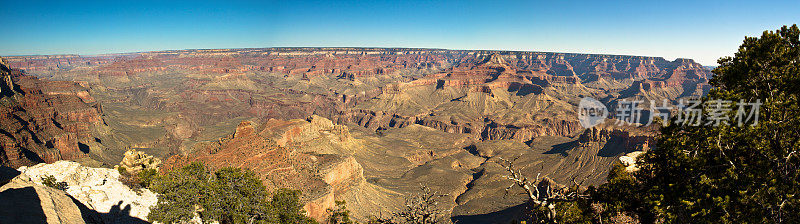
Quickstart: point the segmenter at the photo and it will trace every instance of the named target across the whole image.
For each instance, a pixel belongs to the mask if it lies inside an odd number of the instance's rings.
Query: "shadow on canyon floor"
[[[553,145],[551,149],[543,153],[546,154],[558,154],[565,157],[569,155],[569,151],[573,149],[579,144],[578,141],[572,141],[563,143]]]
[[[513,223],[521,218],[523,211],[527,208],[527,204],[523,203],[516,206],[510,207],[503,210],[498,211],[484,214],[474,215],[463,215],[455,216],[451,217],[451,221],[456,224],[504,224]]]

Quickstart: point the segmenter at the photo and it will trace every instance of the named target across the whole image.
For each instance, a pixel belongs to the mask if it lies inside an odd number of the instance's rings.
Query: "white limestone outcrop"
[[[629,172],[635,172],[639,170],[639,169],[636,164],[636,161],[639,156],[645,152],[642,151],[634,151],[623,156],[619,157],[620,162],[626,167],[626,171]]]
[[[76,162],[64,161],[58,161],[51,164],[40,164],[30,167],[20,167],[18,170],[32,179],[36,183],[41,184],[42,178],[52,175],[58,181],[66,182],[68,186],[67,193],[91,209],[101,213],[120,212],[115,209],[120,209],[126,212],[131,216],[146,220],[150,211],[150,207],[156,204],[157,200],[156,194],[147,189],[142,189],[138,192],[131,189],[120,181],[120,174],[117,170],[105,168],[92,168],[83,166]]]
[[[17,176],[8,182],[0,186],[0,215],[0,223],[39,223],[62,224],[83,224],[94,220],[84,220],[82,212],[78,205],[64,192],[56,189],[36,184],[26,175],[22,174]]]

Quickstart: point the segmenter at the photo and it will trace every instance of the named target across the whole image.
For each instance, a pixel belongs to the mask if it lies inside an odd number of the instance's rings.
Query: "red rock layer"
[[[43,81],[17,70],[10,69],[3,63],[0,72],[3,76],[2,89],[0,101],[0,147],[0,164],[13,167],[26,166],[41,162],[53,162],[59,160],[67,160],[85,157],[89,147],[81,142],[94,140],[90,133],[90,128],[97,124],[102,123],[100,116],[101,108],[82,86],[75,82],[59,81]]]
[[[650,146],[655,144],[657,133],[657,127],[653,126],[646,128],[639,128],[637,129],[624,126],[606,125],[600,125],[602,126],[586,129],[579,137],[579,143],[586,145],[593,143],[609,143],[625,152],[639,151],[649,149]]]
[[[320,128],[333,128],[327,131],[336,131],[335,126],[327,120],[329,127],[324,127],[301,120],[286,121],[272,119],[260,127],[251,122],[247,121],[240,123],[234,134],[214,142],[197,145],[191,153],[173,156],[167,159],[161,169],[162,173],[195,162],[201,162],[215,169],[226,167],[246,168],[255,172],[262,180],[265,186],[270,190],[281,188],[289,188],[301,190],[303,194],[304,207],[310,217],[322,221],[327,213],[327,209],[334,208],[334,194],[342,194],[350,189],[351,185],[363,181],[363,171],[360,165],[351,157],[345,158],[336,155],[310,154],[297,151],[295,144],[307,135],[319,134]]]
[[[330,118],[341,124],[349,122],[376,129],[408,124],[421,124],[449,132],[478,133],[482,139],[523,138],[530,136],[569,133],[581,129],[572,121],[553,121],[549,123],[520,127],[505,123],[490,127],[491,121],[476,120],[472,123],[461,122],[457,125],[423,116],[417,117],[402,117],[391,111],[375,111],[355,107],[360,103],[380,95],[400,93],[407,87],[422,86],[465,88],[471,91],[489,93],[496,89],[511,91],[518,95],[541,94],[547,87],[557,85],[576,85],[600,79],[631,79],[635,81],[629,90],[621,92],[623,96],[631,96],[640,92],[666,88],[671,93],[683,89],[701,93],[708,90],[707,79],[711,73],[699,64],[687,59],[668,61],[659,57],[560,53],[548,52],[470,51],[429,49],[381,48],[268,48],[264,49],[222,49],[163,51],[99,57],[59,56],[37,56],[13,57],[11,62],[25,69],[40,71],[71,67],[87,67],[91,78],[124,82],[129,78],[133,80],[147,80],[149,75],[173,72],[187,74],[208,74],[216,79],[189,78],[173,88],[178,99],[170,101],[145,83],[137,87],[107,88],[133,97],[142,107],[162,111],[180,112],[184,119],[196,122],[200,127],[220,121],[238,117],[273,118],[284,119],[303,118],[315,113]],[[248,74],[267,72],[281,74],[287,79],[309,81],[321,76],[334,77],[348,84],[347,80],[364,82],[380,75],[400,71],[423,72],[439,71],[422,77],[405,75],[394,83],[346,92],[319,93],[279,87],[276,94],[265,95],[256,88],[211,89],[202,87],[211,82],[229,79],[233,81]],[[270,80],[257,78],[244,79],[266,89],[275,87]],[[290,98],[306,95],[312,100],[294,101]]]
[[[249,168],[259,175],[269,189],[304,186],[300,190],[323,188],[324,183],[315,177],[312,168],[318,158],[306,154],[296,153],[294,148],[280,146],[273,140],[263,136],[258,133],[254,124],[250,122],[242,122],[237,128],[234,134],[219,141],[197,146],[192,153],[185,155],[178,155],[168,158],[162,169],[166,171],[194,162],[202,162],[216,169],[226,167]]]

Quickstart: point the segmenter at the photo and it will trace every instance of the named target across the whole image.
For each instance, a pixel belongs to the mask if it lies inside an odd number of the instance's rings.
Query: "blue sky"
[[[176,49],[269,47],[292,46],[416,47],[458,49],[495,49],[661,56],[668,59],[692,58],[705,65],[715,65],[718,57],[732,55],[745,36],[756,36],[765,30],[776,30],[782,25],[800,23],[800,1],[711,1],[705,2],[683,1],[578,1],[570,2],[540,1],[267,1],[70,1],[0,0],[0,19],[3,31],[0,35],[0,55],[61,54],[94,54]]]

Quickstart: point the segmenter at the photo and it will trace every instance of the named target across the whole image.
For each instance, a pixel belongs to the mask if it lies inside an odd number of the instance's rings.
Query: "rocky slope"
[[[201,144],[193,151],[171,157],[165,163],[167,169],[199,160],[214,167],[234,166],[255,170],[270,189],[289,187],[303,190],[305,207],[311,216],[319,219],[325,217],[325,210],[332,207],[335,200],[346,200],[356,219],[365,220],[373,215],[396,211],[405,196],[419,193],[421,184],[448,195],[440,201],[441,208],[452,212],[454,220],[474,224],[476,215],[505,211],[524,202],[519,195],[505,196],[501,193],[509,184],[504,177],[506,171],[494,162],[501,158],[515,159],[527,173],[539,173],[558,182],[567,183],[574,178],[587,185],[604,183],[609,167],[627,152],[642,150],[654,133],[637,130],[622,129],[611,126],[586,130],[583,134],[572,138],[560,137],[541,137],[530,146],[513,140],[479,140],[467,134],[448,133],[417,124],[384,130],[377,134],[363,127],[337,125],[324,117],[312,116],[304,120],[297,119],[286,121],[273,119],[261,125],[247,121],[240,124],[235,133],[216,142]],[[507,220],[514,216],[497,216],[490,219]]]
[[[334,126],[329,120],[319,117],[310,122],[300,120],[284,121],[272,120],[261,127],[249,121],[242,122],[236,129],[235,133],[216,142],[196,145],[196,149],[190,153],[170,157],[163,168],[166,171],[197,161],[207,164],[213,168],[231,167],[248,168],[257,173],[269,190],[275,190],[279,188],[288,188],[299,189],[304,192],[305,209],[311,217],[321,220],[325,219],[327,209],[335,207],[334,201],[335,195],[349,190],[352,185],[356,185],[364,181],[363,168],[351,157],[342,156],[331,154],[315,154],[300,152],[295,144],[296,142],[320,137],[320,132],[326,132],[335,131]]]
[[[31,165],[41,162],[53,162],[59,160],[73,160],[87,158],[89,153],[92,149],[101,150],[101,144],[95,131],[102,129],[104,125],[101,116],[102,108],[88,92],[86,88],[77,83],[68,81],[46,81],[27,75],[21,71],[9,69],[4,61],[0,66],[2,77],[0,84],[0,133],[0,144],[2,148],[0,152],[0,165],[15,167]]]
[[[540,174],[561,184],[581,179],[585,185],[603,183],[611,164],[622,162],[633,171],[636,154],[649,148],[655,141],[655,128],[627,127],[603,124],[585,130],[578,122],[576,107],[581,98],[592,97],[613,109],[620,100],[644,100],[643,108],[647,111],[649,100],[674,102],[678,99],[700,96],[708,91],[709,70],[688,59],[667,60],[655,57],[534,52],[385,48],[261,48],[163,51],[87,57],[71,55],[10,57],[11,64],[39,77],[81,83],[84,91],[48,93],[45,87],[41,95],[57,106],[57,99],[74,97],[102,103],[102,107],[94,105],[106,126],[87,129],[99,134],[96,141],[84,141],[82,128],[64,128],[58,120],[57,130],[75,130],[76,142],[89,145],[91,155],[108,164],[118,164],[128,148],[163,159],[166,170],[195,161],[205,162],[216,168],[227,166],[241,167],[255,170],[270,189],[285,187],[303,190],[305,207],[311,216],[320,219],[336,200],[345,200],[357,219],[395,211],[402,205],[402,197],[418,193],[420,184],[447,195],[440,204],[459,223],[505,223],[516,214],[523,199],[514,192],[503,194],[508,183],[501,168],[495,162],[502,158],[515,160],[527,175]],[[3,102],[22,97],[17,89],[36,89],[29,84],[8,84],[0,93],[16,95]],[[10,136],[14,143],[26,138],[26,129],[15,128]],[[9,111],[3,128],[14,127],[15,115],[29,112]],[[41,83],[9,76],[7,83],[18,82]],[[83,115],[74,115],[76,122],[94,121]],[[35,91],[27,91],[26,95],[37,96]]]
[[[599,127],[587,129],[579,136],[569,138],[553,136],[539,138],[529,146],[517,142],[497,140],[479,142],[467,148],[472,153],[487,160],[475,169],[475,177],[470,183],[467,190],[456,199],[457,204],[452,211],[452,220],[459,223],[508,223],[515,219],[525,207],[524,203],[526,198],[520,189],[513,189],[505,194],[505,189],[511,184],[507,179],[508,172],[498,164],[498,159],[512,160],[516,167],[531,178],[539,175],[563,185],[579,184],[583,188],[604,183],[612,164],[621,163],[631,171],[635,170],[635,157],[648,149],[648,144],[652,144],[656,133],[652,130],[644,130],[613,125],[600,125]]]
[[[71,55],[49,56],[10,57],[10,64],[44,78],[85,82],[91,88],[91,94],[104,104],[105,119],[113,130],[118,130],[110,144],[121,143],[110,148],[136,148],[160,157],[175,153],[175,149],[188,150],[196,142],[211,141],[229,134],[241,120],[254,120],[262,124],[271,118],[284,119],[302,119],[313,114],[329,118],[338,124],[356,124],[374,130],[380,130],[417,124],[452,133],[465,133],[484,140],[510,139],[521,142],[528,142],[540,136],[570,136],[581,131],[573,109],[581,97],[594,97],[613,109],[620,99],[670,100],[701,95],[708,91],[709,70],[688,59],[667,60],[657,57],[504,51],[469,51],[434,49],[382,48],[255,48],[165,51],[87,57]],[[121,157],[109,158],[106,163],[115,164]]]
[[[45,223],[62,224],[99,223],[99,217],[88,215],[81,209],[81,204],[62,191],[34,183],[31,178],[25,175],[18,175],[5,184],[0,187],[0,208],[0,219],[5,223]]]

